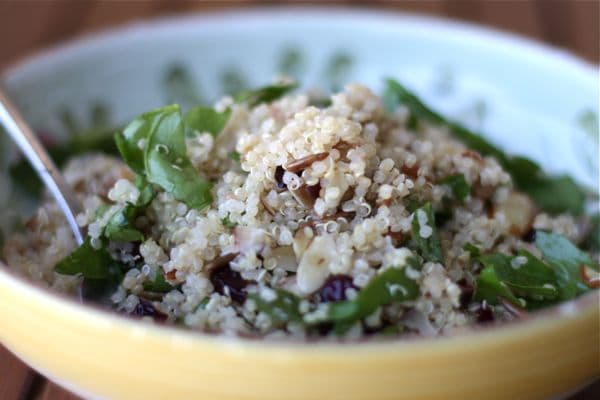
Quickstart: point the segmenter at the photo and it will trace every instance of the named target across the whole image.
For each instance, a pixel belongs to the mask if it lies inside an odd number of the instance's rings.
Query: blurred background
[[[281,7],[296,5],[363,7],[394,12],[408,12],[453,18],[486,25],[524,35],[570,50],[589,61],[596,63],[600,60],[599,29],[600,0],[416,0],[411,1],[391,0],[372,0],[320,1],[304,2],[291,0],[277,1],[242,0],[199,1],[159,0],[152,1],[84,0],[0,0],[0,35],[3,39],[0,48],[0,68],[38,49],[85,34],[136,20],[181,13],[201,13],[242,7],[271,6]]]
[[[138,20],[174,14],[203,13],[240,8],[250,8],[259,6],[280,7],[299,5],[308,5],[324,7],[360,7],[391,12],[408,12],[455,19],[480,24],[523,35],[566,49],[596,65],[600,60],[600,0],[540,0],[536,1],[466,0],[393,1],[389,0],[357,1],[315,1],[311,2],[242,0],[202,1],[159,0],[153,1],[65,0],[0,0],[0,70],[36,51],[80,36]],[[11,355],[0,344],[0,400],[33,399],[53,400],[78,399],[30,369]],[[572,397],[574,399],[600,399],[600,384],[596,385]]]

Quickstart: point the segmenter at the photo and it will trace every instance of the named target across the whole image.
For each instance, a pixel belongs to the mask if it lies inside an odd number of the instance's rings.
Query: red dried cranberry
[[[476,311],[476,319],[478,323],[489,323],[494,321],[495,317],[493,312],[491,308],[488,304],[484,302],[481,305]]]
[[[461,291],[459,298],[460,305],[461,309],[466,309],[471,301],[474,292],[474,288],[472,284],[470,284],[467,280],[463,278],[457,282],[457,284]]]
[[[282,190],[286,188],[286,184],[283,181],[284,172],[285,172],[282,166],[278,165],[276,168],[275,172],[275,176],[276,185],[277,189]]]
[[[333,275],[328,278],[324,284],[317,293],[318,301],[323,302],[330,302],[341,301],[346,300],[346,290],[350,288],[356,289],[356,287],[353,283],[352,277],[345,275]]]
[[[228,295],[235,301],[242,304],[247,298],[246,288],[248,281],[244,280],[239,272],[232,270],[228,264],[217,267],[212,270],[210,276],[210,280],[217,292],[223,295]]]

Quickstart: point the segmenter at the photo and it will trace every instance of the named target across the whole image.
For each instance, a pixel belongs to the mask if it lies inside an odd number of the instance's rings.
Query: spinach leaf
[[[174,289],[172,285],[166,281],[161,270],[157,271],[153,280],[144,282],[143,285],[144,290],[146,291],[158,293],[167,293]]]
[[[200,133],[209,133],[214,137],[215,137],[222,132],[230,118],[231,114],[231,109],[228,109],[222,112],[218,112],[213,108],[197,106],[191,109],[187,112],[184,118],[184,121],[186,129],[186,137],[192,137]]]
[[[278,83],[280,84],[275,84],[248,91],[241,92],[234,96],[234,101],[238,103],[246,103],[249,107],[253,107],[262,103],[269,103],[281,97],[297,87],[297,83]]]
[[[175,105],[170,105],[141,115],[126,127],[124,131],[116,135],[117,145],[125,162],[137,173],[142,176],[150,183],[158,185],[177,199],[192,208],[202,209],[212,203],[211,186],[210,182],[202,179],[192,165],[186,153],[184,130],[184,123],[179,106]],[[214,129],[216,125],[211,123],[210,129]]]
[[[258,310],[265,313],[269,316],[274,327],[280,327],[291,321],[299,323],[302,323],[303,319],[299,307],[301,299],[292,293],[281,289],[273,289],[277,296],[272,300],[265,300],[258,294],[249,294],[249,298],[255,301]]]
[[[144,156],[144,150],[147,145],[147,141],[151,131],[159,124],[165,113],[172,112],[179,112],[178,106],[168,106],[144,113],[137,117],[123,129],[123,131],[116,134],[114,138],[118,149],[123,159],[130,168],[138,174],[142,175],[145,173]]]
[[[201,209],[207,206],[212,202],[211,183],[201,178],[195,170],[186,154],[186,150],[184,134],[184,127],[179,106],[169,106],[160,110],[160,117],[150,128],[144,152],[144,162],[146,177],[148,181],[161,187],[167,192],[171,193],[176,199],[185,203],[192,208]]]
[[[441,246],[436,227],[434,214],[433,213],[431,203],[426,203],[425,205],[418,209],[413,213],[412,226],[412,240],[419,253],[425,260],[433,262],[442,262],[442,253]],[[431,233],[425,238],[420,235],[423,234],[427,234],[426,230],[431,230]]]
[[[512,303],[520,307],[522,306],[521,302],[515,296],[505,283],[501,281],[496,272],[496,266],[507,261],[499,254],[494,254],[496,255],[491,255],[481,260],[484,266],[476,280],[475,286],[474,299],[478,301],[486,301],[490,304],[495,305],[499,303],[499,297],[503,297]]]
[[[91,244],[88,236],[82,245],[77,248],[73,252],[58,263],[54,268],[55,272],[65,275],[79,275],[86,279],[99,280],[106,280],[112,277],[120,276],[124,267],[118,262],[113,259],[105,248],[95,249]]]
[[[563,212],[567,212],[577,215],[583,212],[585,197],[585,191],[570,178],[566,176],[549,176],[544,174],[536,163],[524,157],[510,157],[497,147],[491,144],[480,135],[471,131],[459,124],[449,120],[426,105],[415,95],[395,80],[387,79],[385,92],[383,96],[384,104],[389,111],[393,111],[401,104],[407,107],[413,117],[439,125],[447,126],[450,133],[470,148],[482,154],[495,157],[512,177],[517,188],[531,196],[538,206],[550,213],[557,214]]]
[[[498,278],[503,282],[517,294],[523,297],[536,300],[550,300],[554,299],[558,296],[557,279],[554,270],[531,254],[525,250],[521,250],[516,257],[511,257],[498,254],[493,256],[504,260],[494,265]],[[483,256],[481,259],[484,264],[489,256]],[[521,262],[522,258],[519,257],[524,257],[525,262]]]
[[[343,329],[336,329],[337,332],[343,331],[355,323],[373,313],[378,307],[386,305],[393,302],[400,302],[413,300],[419,295],[419,287],[417,283],[406,275],[405,269],[392,267],[377,275],[369,284],[359,291],[355,299],[336,302],[330,304],[329,308],[328,319],[336,324],[342,324]]]
[[[521,307],[516,295],[527,298],[527,309],[533,310],[562,301],[569,300],[590,290],[580,278],[580,266],[584,265],[597,269],[597,266],[587,254],[580,250],[567,239],[561,235],[537,231],[536,236],[536,245],[543,255],[543,260],[538,259],[526,250],[520,250],[517,256],[510,256],[498,253],[482,255],[476,258],[485,266],[476,280],[475,300],[486,300],[492,304],[498,304],[498,297],[502,297]]]
[[[104,228],[103,235],[107,238],[111,240],[130,242],[140,241],[144,241],[144,235],[139,231],[133,227],[133,222],[138,213],[138,206],[131,204],[127,204],[121,209],[114,213]]]
[[[467,182],[463,174],[458,174],[454,175],[448,176],[442,180],[438,183],[449,186],[452,191],[454,198],[460,201],[464,201],[465,198],[469,195],[471,190],[470,186]]]
[[[590,290],[585,283],[581,281],[580,274],[580,266],[585,265],[598,271],[598,267],[593,261],[590,256],[579,249],[566,238],[558,234],[536,231],[535,245],[541,252],[544,258],[554,269],[556,273],[559,290],[559,298],[562,300],[568,300]]]
[[[140,193],[136,205],[138,207],[145,207],[150,204],[156,195],[156,193],[152,185],[148,183],[146,179],[142,175],[137,175],[135,179],[135,185]]]

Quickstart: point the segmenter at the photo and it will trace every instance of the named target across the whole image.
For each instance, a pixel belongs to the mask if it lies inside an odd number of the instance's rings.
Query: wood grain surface
[[[259,5],[280,7],[289,5],[308,4],[326,7],[337,6],[364,7],[386,10],[390,12],[402,11],[453,18],[486,25],[524,35],[569,50],[593,63],[600,61],[599,31],[600,1],[596,0],[483,1],[465,0],[395,1],[315,1],[311,2],[238,0],[234,1],[188,1],[168,0],[146,1],[53,0],[0,0],[0,69],[38,50],[75,37],[129,22],[165,15],[204,12],[242,7],[249,8]],[[0,345],[0,400],[73,400],[78,398],[49,381],[29,368]],[[571,397],[573,399],[600,399],[600,382]]]

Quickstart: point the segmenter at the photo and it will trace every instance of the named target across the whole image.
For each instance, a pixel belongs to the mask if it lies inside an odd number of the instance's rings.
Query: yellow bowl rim
[[[600,290],[595,290],[578,298],[538,312],[523,321],[506,322],[499,325],[478,326],[452,335],[432,338],[417,337],[394,339],[372,339],[346,342],[317,340],[308,342],[299,340],[265,340],[217,335],[179,328],[175,326],[144,322],[96,306],[79,304],[73,297],[53,291],[21,275],[0,260],[0,285],[10,285],[21,291],[24,296],[35,298],[47,307],[54,307],[97,326],[114,325],[131,332],[143,333],[170,342],[241,348],[259,353],[289,351],[328,353],[332,355],[352,357],[361,354],[398,354],[466,345],[471,346],[518,338],[529,333],[547,331],[568,323],[574,319],[585,318],[588,314],[597,313],[600,306]],[[5,66],[0,72],[0,81],[6,79],[25,66],[34,65],[50,56],[65,52],[74,52],[91,44],[113,40],[133,31],[160,28],[167,29],[174,24],[206,21],[216,16],[229,17],[253,15],[257,17],[266,15],[272,17],[290,11],[323,15],[344,14],[353,17],[369,16],[391,20],[404,18],[411,21],[441,24],[447,27],[482,34],[494,35],[507,42],[515,42],[535,50],[549,51],[587,73],[597,73],[597,66],[569,52],[514,34],[495,29],[449,19],[402,12],[387,13],[366,8],[337,6],[326,9],[319,7],[294,6],[282,8],[266,7],[228,11],[216,11],[184,16],[180,15],[153,18],[140,22],[131,22],[91,33],[33,52]]]

